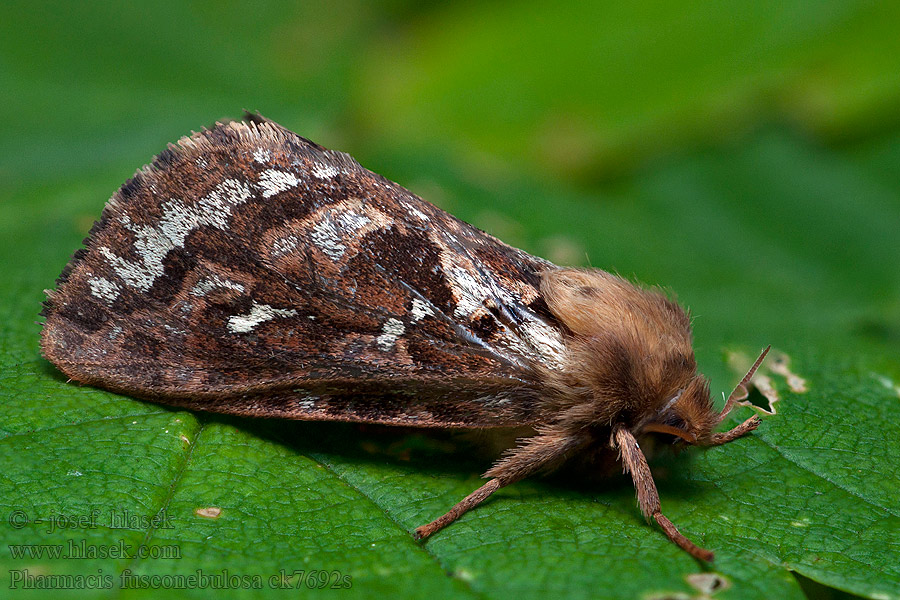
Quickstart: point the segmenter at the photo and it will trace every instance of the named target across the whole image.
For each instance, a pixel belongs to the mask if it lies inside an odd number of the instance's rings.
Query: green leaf
[[[41,585],[74,597],[153,597],[182,583],[181,596],[207,598],[226,573],[233,597],[316,593],[316,586],[353,584],[348,593],[361,597],[536,598],[801,598],[824,593],[900,599],[900,359],[900,236],[900,158],[896,74],[888,65],[897,24],[886,4],[797,5],[780,13],[763,5],[737,17],[739,9],[623,8],[593,19],[531,2],[513,13],[498,4],[428,10],[397,2],[379,8],[352,2],[333,10],[287,10],[276,2],[251,12],[212,4],[47,6],[30,2],[10,7],[0,25],[0,93],[12,115],[0,136],[0,463],[0,567],[13,597],[47,596]],[[169,141],[246,106],[326,145],[353,152],[362,163],[512,244],[561,263],[593,265],[672,290],[693,311],[697,357],[717,393],[730,390],[755,352],[770,342],[805,387],[766,367],[776,400],[757,432],[724,447],[660,455],[652,462],[665,513],[690,537],[717,553],[713,565],[698,564],[642,519],[628,478],[573,471],[511,485],[424,544],[412,540],[411,529],[438,516],[476,487],[498,451],[494,436],[231,418],[177,411],[68,382],[38,352],[40,302],[113,190]],[[620,175],[602,184],[546,179],[532,162],[563,176],[597,168]],[[619,57],[603,67],[622,77],[592,78],[585,69],[608,56]],[[96,576],[69,588],[48,576]],[[554,69],[579,55],[587,57],[578,70]],[[758,125],[786,119],[803,128]],[[767,409],[771,402],[754,391],[752,401]],[[753,413],[747,406],[731,417],[733,423]]]

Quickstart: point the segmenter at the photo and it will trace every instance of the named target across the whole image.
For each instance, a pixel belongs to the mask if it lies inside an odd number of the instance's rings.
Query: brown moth
[[[601,270],[562,268],[510,246],[446,213],[338,152],[327,150],[260,116],[248,114],[242,122],[223,122],[171,145],[113,194],[85,242],[47,294],[41,343],[44,355],[72,380],[145,399],[186,408],[242,415],[448,428],[533,427],[535,435],[523,439],[484,474],[490,480],[438,519],[415,530],[416,537],[425,538],[472,509],[498,489],[540,471],[550,470],[580,452],[616,452],[634,481],[642,513],[656,521],[671,540],[699,559],[712,560],[712,553],[693,544],[662,514],[657,491],[639,442],[650,436],[697,446],[722,445],[758,427],[756,416],[724,433],[712,432],[746,393],[745,386],[765,355],[765,350],[719,412],[714,410],[706,379],[696,372],[688,314],[660,292],[644,289]]]

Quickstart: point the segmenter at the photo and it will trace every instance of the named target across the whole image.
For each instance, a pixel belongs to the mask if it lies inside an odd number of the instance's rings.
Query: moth
[[[505,244],[363,167],[346,154],[326,149],[256,114],[221,123],[172,144],[133,176],[114,195],[44,302],[41,345],[44,355],[72,380],[155,402],[204,411],[261,417],[359,422],[438,428],[532,427],[534,435],[522,439],[484,474],[488,481],[438,519],[415,530],[416,538],[427,538],[502,488],[540,471],[550,471],[581,452],[615,452],[634,483],[641,512],[658,523],[669,539],[698,559],[712,560],[713,554],[686,539],[665,516],[640,442],[653,437],[682,445],[715,446],[734,440],[759,426],[755,415],[724,434],[713,431],[746,394],[746,385],[765,355],[765,350],[719,411],[714,410],[707,379],[697,373],[688,314],[667,296],[598,269],[563,268]]]

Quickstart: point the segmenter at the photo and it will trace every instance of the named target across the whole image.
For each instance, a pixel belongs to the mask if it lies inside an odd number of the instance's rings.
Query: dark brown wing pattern
[[[71,260],[45,304],[42,344],[45,355],[73,380],[140,397],[190,408],[251,415],[440,426],[497,426],[530,422],[538,390],[532,365],[560,363],[564,347],[559,328],[539,296],[539,272],[553,265],[511,247],[458,220],[393,183],[365,169],[347,155],[325,149],[269,121],[256,117],[243,122],[227,122],[178,141],[135,175],[109,201],[81,251]]]

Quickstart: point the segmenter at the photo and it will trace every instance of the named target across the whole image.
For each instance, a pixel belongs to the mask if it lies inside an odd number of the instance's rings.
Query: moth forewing
[[[66,266],[45,303],[41,344],[44,355],[73,380],[175,406],[242,415],[439,427],[534,427],[537,433],[510,450],[485,474],[490,480],[439,519],[415,532],[425,538],[477,505],[501,487],[556,466],[578,451],[618,451],[635,481],[642,510],[657,521],[672,540],[702,559],[705,552],[688,542],[663,515],[638,440],[644,435],[672,435],[702,445],[722,444],[756,427],[751,419],[725,435],[711,432],[722,417],[713,411],[705,378],[696,373],[688,314],[666,296],[597,269],[565,269],[506,245],[364,168],[346,154],[325,149],[262,117],[249,115],[241,122],[226,122],[179,140],[139,171],[112,196],[84,245]]]

